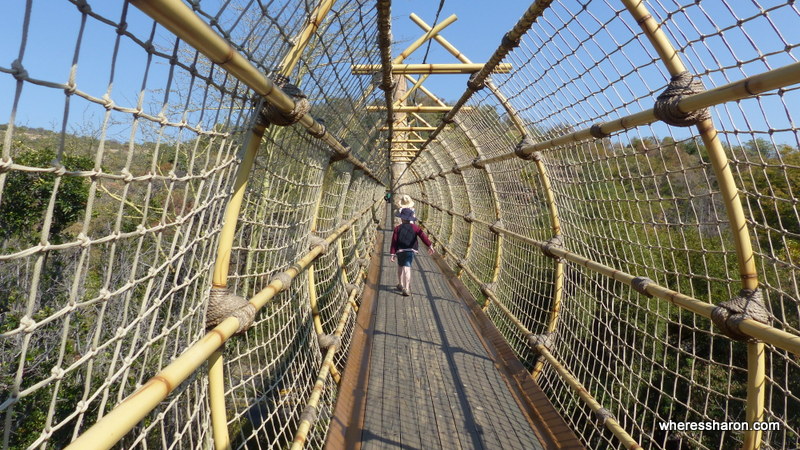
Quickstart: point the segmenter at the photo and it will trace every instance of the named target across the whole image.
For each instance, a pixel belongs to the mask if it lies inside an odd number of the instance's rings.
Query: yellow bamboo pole
[[[441,21],[436,27],[419,38],[411,44],[392,60],[392,65],[400,64],[415,51],[434,36],[445,28],[457,20],[457,16],[453,14]]]
[[[532,346],[546,361],[552,365],[560,377],[578,394],[582,401],[587,404],[594,413],[599,414],[606,409],[594,399],[572,373],[569,372],[564,366],[560,364],[544,345],[537,344]],[[605,417],[603,423],[620,441],[626,448],[633,449],[641,449],[637,442],[625,431],[613,417]],[[500,302],[495,298],[490,289],[483,293],[488,297],[492,297],[492,301],[503,314],[521,334],[530,340],[533,334],[517,317]],[[469,268],[464,267],[464,272],[477,283],[481,282],[479,278]]]
[[[743,289],[756,290],[759,284],[750,235],[736,182],[730,169],[730,164],[712,120],[706,119],[697,124],[697,129],[705,145],[720,188],[733,237]],[[752,450],[760,447],[762,435],[762,431],[752,429],[752,425],[764,419],[765,373],[766,357],[763,343],[755,342],[747,342],[748,368],[746,419],[751,426],[751,430],[746,431],[743,449]],[[686,68],[679,55],[659,24],[653,17],[642,0],[622,0],[622,2],[639,25],[655,49],[671,76],[675,76],[685,72]]]
[[[425,80],[431,75],[428,74],[424,74],[417,80],[414,83],[410,89],[406,90],[395,103],[396,106],[404,105],[409,96],[420,87]]]
[[[737,100],[800,83],[800,61],[759,74],[700,93],[686,96],[677,103],[679,111],[688,112]],[[521,147],[519,152],[510,152],[486,159],[484,164],[491,164],[515,158],[521,155],[526,157],[537,151],[548,151],[559,147],[596,139],[592,135],[592,127],[604,134],[609,134],[653,123],[658,121],[652,108],[607,122],[599,122],[589,127],[530,145]],[[426,179],[432,179],[440,175],[451,173],[454,169],[450,169],[431,175]],[[455,169],[462,170],[469,170],[473,168],[471,164],[467,164]],[[406,184],[412,184],[426,180],[422,179]]]
[[[295,102],[238,52],[185,4],[180,0],[131,0],[132,4],[183,40],[240,81],[284,113],[289,113],[295,109]],[[309,114],[304,114],[298,122],[311,133],[318,136],[336,153],[346,155],[345,159],[378,183],[383,184],[363,163],[348,152],[345,147]]]
[[[215,450],[229,450],[231,447],[227,424],[227,418],[225,400],[224,370],[223,357],[223,347],[221,346],[214,351],[208,361],[209,393],[209,401],[211,413],[213,438]]]
[[[800,356],[800,336],[795,335],[751,319],[743,319],[739,325],[739,331],[749,336],[763,341],[769,344]],[[715,305],[697,299],[654,283],[648,283],[644,291],[653,297],[661,299],[706,318],[710,318]],[[629,286],[632,286],[636,276],[558,247],[551,247],[547,250],[554,255]],[[495,227],[495,229],[509,237],[531,244],[541,249],[547,247],[547,242],[539,241],[519,234],[502,227]],[[426,204],[436,209],[463,219],[463,215],[432,204],[422,199],[418,199],[420,203]],[[481,223],[488,226],[492,224],[475,219],[474,222]]]
[[[255,157],[266,129],[266,123],[260,122],[253,125],[242,162],[238,168],[234,185],[234,193],[226,208],[223,225],[220,236],[212,281],[212,286],[217,288],[226,287],[233,241],[245,190]],[[213,354],[209,364],[209,400],[213,435],[216,449],[230,449],[224,393],[224,374],[223,353],[221,349]],[[296,44],[284,58],[280,65],[279,73],[288,77],[294,69],[312,36],[334,4],[336,0],[322,0],[299,36]]]
[[[435,64],[393,64],[391,68],[393,74],[397,75],[410,74],[470,74],[480,71],[484,66],[483,64],[443,63]],[[351,66],[351,73],[357,75],[364,75],[376,73],[381,71],[382,66],[378,64],[356,64]],[[510,73],[512,64],[504,63],[498,65],[493,69],[492,73]]]
[[[428,126],[409,126],[405,127],[394,127],[394,131],[406,131],[410,132],[427,131],[432,131],[436,129],[436,127]],[[388,127],[382,127],[380,131],[384,131],[388,130]]]
[[[509,101],[495,85],[491,80],[487,79],[485,82],[486,86],[498,100],[508,113],[515,127],[523,136],[527,134],[524,126],[515,109],[511,106]],[[438,34],[433,37],[443,48],[454,56],[463,63],[472,65],[472,61],[461,52],[441,35]],[[430,31],[431,27],[415,14],[411,13],[410,19],[425,31]]]
[[[434,113],[447,112],[451,110],[451,106],[437,106],[410,105],[406,106],[396,106],[391,109],[396,112],[407,113],[411,112],[420,113]],[[370,105],[365,107],[365,111],[385,111],[387,107],[380,105]],[[471,108],[464,108],[467,110]]]
[[[560,376],[578,395],[581,399],[594,413],[598,414],[602,413],[605,409],[586,389],[575,376],[562,365],[548,350],[544,345],[536,345],[536,349],[544,358],[556,371]],[[604,417],[603,423],[627,449],[643,449],[636,440],[625,431],[614,417]]]
[[[279,72],[286,76],[289,76],[298,62],[311,38],[317,30],[332,7],[336,0],[322,0],[309,17],[306,25],[300,34],[296,39],[294,45],[285,56],[282,62],[279,66]]]
[[[129,396],[82,434],[66,448],[70,450],[105,449],[110,448],[135,426],[176,388],[211,357],[240,327],[239,318],[229,317],[206,334],[160,371],[135,392]],[[249,302],[258,311],[283,290],[323,252],[323,244],[316,246],[296,261],[290,268],[274,277],[267,286],[252,297]],[[375,205],[370,205],[331,233],[325,240],[326,245],[336,240]]]
[[[310,418],[304,414],[299,425],[291,447],[292,450],[300,450],[304,448],[308,434],[316,419],[320,400],[325,388],[325,383],[330,373],[331,376],[336,369],[333,360],[336,352],[339,348],[339,344],[337,343],[328,347],[312,391],[306,406],[306,411],[313,411]],[[341,338],[345,326],[353,309],[350,303],[348,303],[338,323],[334,333],[335,338]],[[349,294],[349,301],[353,301],[357,291],[355,290]]]

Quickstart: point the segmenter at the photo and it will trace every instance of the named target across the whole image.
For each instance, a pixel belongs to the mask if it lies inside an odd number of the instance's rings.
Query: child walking
[[[417,220],[413,209],[409,208],[402,208],[397,215],[403,223],[394,228],[390,251],[392,262],[397,258],[398,266],[397,272],[398,276],[398,284],[397,289],[401,291],[403,296],[410,296],[411,267],[413,262],[414,256],[418,251],[418,236],[428,247],[428,253],[433,254],[434,250],[428,236],[424,233],[420,227],[415,224],[411,223]]]

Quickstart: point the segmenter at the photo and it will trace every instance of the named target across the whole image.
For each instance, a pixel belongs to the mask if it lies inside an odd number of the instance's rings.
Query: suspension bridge
[[[475,39],[497,43],[485,60],[473,62],[469,43],[447,38],[460,24],[443,1],[434,17],[397,17],[390,0],[129,0],[114,2],[25,0],[10,8],[2,20],[0,190],[0,419],[3,448],[293,448],[533,449],[538,448],[800,448],[800,135],[798,131],[800,14],[794,2],[537,0],[520,6],[509,22],[471,30]],[[401,295],[389,249],[400,194],[408,195],[435,251],[414,261],[410,296]],[[440,76],[460,86],[456,100],[430,86]],[[415,26],[415,39],[396,39],[398,22]],[[49,117],[51,127],[31,126]]]

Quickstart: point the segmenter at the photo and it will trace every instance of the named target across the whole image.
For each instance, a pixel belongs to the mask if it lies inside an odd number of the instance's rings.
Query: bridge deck
[[[342,445],[369,450],[390,448],[441,449],[530,449],[554,447],[553,430],[539,411],[531,412],[531,407],[514,388],[515,381],[509,374],[498,369],[503,364],[492,344],[479,338],[480,328],[474,321],[474,313],[458,295],[432,257],[420,252],[412,269],[412,297],[403,297],[396,289],[396,264],[389,261],[391,229],[382,229],[383,237],[382,268],[375,289],[370,333],[372,338],[366,354],[371,354],[368,373],[361,369],[360,381],[352,382],[351,388],[362,395],[361,424],[349,423],[345,443],[329,436],[328,449]],[[560,434],[570,437],[568,447],[579,447],[578,443],[556,415]],[[549,414],[553,418],[552,407],[546,400]],[[518,363],[517,372],[527,375]],[[363,385],[368,380],[365,394]]]

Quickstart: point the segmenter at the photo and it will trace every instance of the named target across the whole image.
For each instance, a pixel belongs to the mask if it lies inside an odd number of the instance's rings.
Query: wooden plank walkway
[[[396,264],[389,261],[391,229],[384,229],[383,264],[376,300],[373,335],[361,444],[364,450],[396,448],[421,449],[539,449],[544,448],[528,417],[509,388],[508,380],[501,375],[470,320],[470,310],[456,295],[432,258],[422,252],[416,257],[412,271],[412,297],[403,297],[396,289]]]

